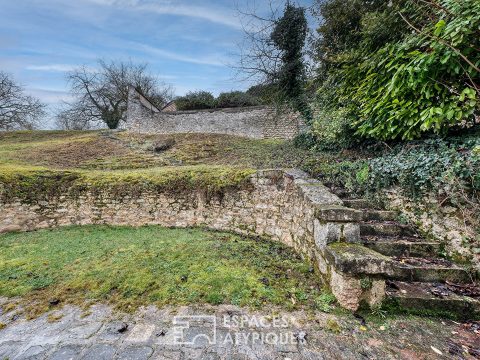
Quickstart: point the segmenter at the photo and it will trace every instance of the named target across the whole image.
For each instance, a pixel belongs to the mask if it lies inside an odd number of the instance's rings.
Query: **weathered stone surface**
[[[362,301],[365,301],[368,305],[373,306],[380,304],[385,297],[385,281],[383,280],[368,279],[370,284],[369,287],[362,286],[362,278],[351,276],[336,270],[335,268],[332,268],[331,277],[331,283],[330,285],[332,292],[341,306],[352,311],[356,311],[359,307]]]
[[[333,243],[340,241],[342,233],[340,224],[330,223],[322,223],[316,219],[314,221],[314,234],[315,242],[316,246],[320,249],[324,249],[328,244]]]
[[[15,359],[28,349],[33,338],[41,339],[48,345],[47,352],[32,358],[45,360],[110,359],[124,358],[131,359],[178,360],[259,359],[263,360],[308,359],[358,359],[359,354],[368,359],[396,359],[406,349],[412,352],[404,358],[439,358],[426,343],[447,354],[452,337],[452,331],[459,332],[462,326],[449,321],[415,318],[405,318],[389,319],[387,329],[380,330],[380,324],[366,322],[367,331],[360,331],[361,322],[351,316],[318,312],[314,313],[301,311],[287,312],[277,309],[260,309],[255,312],[233,306],[201,306],[157,309],[152,307],[148,310],[140,309],[134,314],[113,313],[106,307],[95,306],[92,317],[80,317],[82,310],[68,306],[63,309],[64,317],[58,321],[63,325],[22,318],[9,324],[0,333],[0,359]],[[72,337],[63,330],[66,324],[78,327],[86,321],[103,321],[103,329],[115,321],[123,321],[133,324],[140,324],[166,327],[169,334],[174,331],[174,316],[181,315],[213,315],[217,320],[217,341],[213,344],[196,345],[186,344],[173,344],[173,338],[145,345],[126,343],[122,340],[104,340],[100,338],[101,332],[95,334],[90,338]],[[288,318],[288,325],[273,329],[253,324],[243,327],[230,327],[223,320],[225,316],[230,317],[232,313],[239,317],[272,319],[272,310],[280,318]],[[253,334],[265,335],[273,331],[282,334],[291,334],[295,342],[270,344],[264,341],[253,342]],[[226,334],[231,334],[235,340],[235,334],[242,334],[235,343],[225,343]],[[335,323],[338,327],[338,333],[330,331],[329,323]],[[204,323],[203,331],[208,334],[212,328]],[[69,318],[71,313],[76,315]]]
[[[352,311],[356,311],[359,307],[360,303],[360,299],[362,295],[362,289],[360,285],[360,280],[354,277],[345,274],[336,270],[337,269],[332,269],[331,276],[331,281],[330,285],[332,293],[336,298],[340,305],[345,308]]]
[[[425,310],[429,311],[433,309],[439,312],[443,311],[451,314],[455,314],[460,318],[467,319],[478,318],[480,315],[480,300],[456,294],[450,290],[444,285],[436,283],[410,283],[395,281],[387,290],[388,299],[394,300],[397,305],[403,308],[419,311]],[[434,295],[433,291],[439,292],[442,296]]]
[[[432,257],[438,255],[442,247],[441,243],[429,241],[417,241],[419,240],[412,241],[407,239],[405,240],[395,238],[373,237],[362,238],[362,244],[375,251],[387,256],[398,256]]]
[[[148,346],[132,346],[125,348],[118,352],[117,357],[117,359],[122,360],[145,360],[149,359],[153,352],[153,348],[152,348]]]
[[[118,349],[114,346],[110,344],[95,344],[86,350],[83,355],[82,360],[111,360],[114,356],[117,350]]]
[[[360,226],[360,230],[362,235],[381,236],[414,236],[416,233],[410,226],[398,224],[382,223],[361,223]]]
[[[82,346],[80,345],[65,345],[63,346],[59,346],[49,357],[50,360],[74,360],[79,358],[82,351]]]
[[[470,283],[472,278],[470,273],[464,268],[454,265],[422,264],[416,265],[401,261],[397,261],[392,258],[385,256],[362,245],[357,244],[337,243],[328,245],[325,249],[325,256],[329,263],[338,271],[354,276],[368,275],[397,280],[414,281],[433,282],[437,281],[441,282],[448,281],[455,283]]]
[[[385,275],[394,273],[394,266],[393,262],[390,258],[376,252],[358,244],[337,243],[329,245],[326,249],[325,254],[330,263],[334,266],[337,271],[353,275]]]
[[[364,212],[358,210],[352,209],[336,205],[338,206],[323,206],[316,208],[315,212],[316,218],[322,221],[327,222],[358,222],[363,221],[364,217]]]
[[[394,221],[396,220],[398,216],[397,212],[393,211],[375,210],[367,209],[369,210],[364,210],[362,211],[363,215],[363,221]]]
[[[349,208],[361,210],[373,208],[374,206],[368,200],[360,199],[346,199],[348,200],[343,200],[344,206],[348,207]]]

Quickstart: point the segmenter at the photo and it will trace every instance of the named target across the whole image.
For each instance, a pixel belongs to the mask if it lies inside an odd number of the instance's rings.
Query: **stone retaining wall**
[[[87,187],[79,193],[66,191],[41,201],[27,202],[15,198],[0,204],[0,232],[25,231],[71,225],[101,224],[139,226],[146,225],[158,225],[173,227],[205,226],[212,229],[231,231],[243,234],[269,237],[292,247],[305,257],[317,263],[321,275],[342,304],[354,310],[361,298],[368,299],[368,295],[361,290],[360,280],[346,276],[332,268],[323,251],[328,243],[340,241],[354,242],[359,240],[360,231],[357,222],[361,215],[355,210],[343,208],[342,201],[317,180],[309,179],[307,174],[297,170],[288,171],[268,170],[258,172],[250,177],[248,185],[239,189],[226,190],[221,193],[207,197],[204,191],[186,191],[182,193],[160,193],[149,190],[133,194],[93,190]],[[0,199],[9,197],[1,196],[4,187],[0,186]],[[354,287],[356,299],[349,293]]]
[[[121,128],[140,133],[161,134],[192,133],[210,133],[234,135],[258,139],[273,138],[291,139],[303,130],[305,126],[299,115],[283,112],[279,113],[275,108],[263,106],[192,111],[161,112],[152,105],[138,92],[134,88],[130,88],[127,115],[127,120],[121,124]]]

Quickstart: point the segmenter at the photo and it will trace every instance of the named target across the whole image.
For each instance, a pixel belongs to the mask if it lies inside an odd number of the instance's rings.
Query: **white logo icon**
[[[193,345],[207,344],[212,345],[216,344],[216,316],[175,316],[173,320],[174,330],[173,328],[174,344],[179,345]]]

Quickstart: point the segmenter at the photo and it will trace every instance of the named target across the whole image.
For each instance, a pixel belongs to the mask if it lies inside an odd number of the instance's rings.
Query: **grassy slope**
[[[170,166],[194,166],[199,165],[256,168],[298,167],[307,160],[312,153],[294,148],[292,142],[280,140],[256,140],[224,135],[184,134],[164,136],[160,135],[141,135],[128,133],[39,131],[31,132],[0,133],[0,166],[39,167],[53,169],[99,170],[103,171],[133,169],[149,169]],[[164,153],[157,154],[152,150],[153,144],[166,139],[175,139],[175,145]]]
[[[210,190],[220,190],[227,187],[240,186],[246,178],[258,168],[283,168],[300,167],[314,155],[309,151],[296,149],[291,142],[279,140],[255,140],[223,135],[182,134],[169,136],[132,134],[124,132],[118,133],[96,131],[80,132],[56,131],[25,131],[23,132],[0,133],[0,181],[13,186],[12,194],[35,192],[36,185],[41,183],[40,189],[45,192],[47,187],[58,189],[65,185],[65,179],[75,185],[89,184],[111,186],[130,183],[141,184],[146,183],[169,190],[188,188],[206,188]],[[175,139],[175,145],[170,149],[161,153],[155,153],[153,144],[166,139]]]
[[[104,301],[112,303],[125,310],[134,309],[143,304],[183,304],[204,303],[217,304],[224,303],[255,307],[277,305],[286,308],[313,308],[320,305],[324,310],[329,298],[322,294],[315,276],[309,270],[309,264],[301,260],[291,250],[280,244],[243,238],[235,235],[198,229],[169,229],[152,226],[133,229],[120,227],[89,226],[65,228],[56,230],[0,235],[0,296],[28,296],[27,306],[32,314],[48,309],[48,299],[57,298],[64,303],[84,304],[85,302]]]

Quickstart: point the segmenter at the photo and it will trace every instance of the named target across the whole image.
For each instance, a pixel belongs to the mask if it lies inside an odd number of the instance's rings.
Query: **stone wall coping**
[[[217,108],[207,109],[191,110],[169,111],[163,111],[162,114],[171,115],[197,114],[198,113],[212,113],[216,112],[235,113],[253,111],[257,110],[272,109],[276,109],[272,106],[262,105],[256,106],[235,107],[225,108]]]

